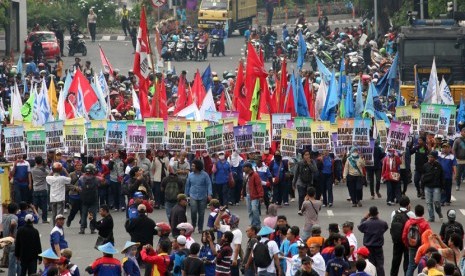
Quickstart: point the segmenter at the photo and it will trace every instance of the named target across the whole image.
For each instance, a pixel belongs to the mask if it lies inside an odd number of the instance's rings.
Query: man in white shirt
[[[52,224],[55,225],[55,217],[59,214],[63,214],[64,212],[65,197],[66,189],[66,185],[71,183],[71,179],[66,170],[60,162],[54,162],[52,168],[53,175],[46,177],[46,181],[50,186],[50,203],[52,211]],[[66,176],[60,175],[63,171]]]
[[[239,221],[239,217],[235,215],[228,215],[225,209],[220,209],[218,214],[216,217],[214,225],[215,229],[223,233],[230,231],[233,233],[234,237],[231,246],[232,250],[233,250],[232,254],[231,275],[234,276],[239,276],[240,260],[239,253],[241,249],[242,239],[242,232],[238,227]],[[223,218],[224,224],[220,224],[220,222]]]
[[[320,253],[320,245],[317,243],[312,243],[309,248],[310,254],[313,261],[313,263],[312,267],[319,275],[320,276],[325,276],[326,266],[325,261],[323,257]]]
[[[356,260],[355,253],[354,253],[357,249],[357,239],[355,235],[353,233],[353,229],[354,225],[353,222],[347,221],[342,225],[343,232],[347,239],[349,243],[350,249],[350,256],[348,257],[348,261],[350,261],[355,262]]]
[[[365,260],[366,264],[366,268],[365,268],[364,272],[372,276],[377,276],[377,271],[375,265],[372,264],[368,259],[368,257],[370,253],[367,247],[363,246],[356,251],[357,256],[357,260]]]
[[[272,276],[273,275],[284,275],[281,270],[279,259],[278,255],[280,251],[277,244],[274,240],[269,240],[269,236],[275,231],[267,226],[263,226],[257,234],[257,236],[260,236],[261,238],[259,242],[267,245],[270,256],[272,261],[268,267],[264,268],[257,267],[257,274],[260,275]],[[255,244],[254,250],[256,246]]]
[[[300,241],[297,241],[298,254],[293,256],[291,262],[290,276],[294,276],[299,269],[301,269],[302,265],[302,262],[303,258],[307,256],[307,245],[304,243]]]

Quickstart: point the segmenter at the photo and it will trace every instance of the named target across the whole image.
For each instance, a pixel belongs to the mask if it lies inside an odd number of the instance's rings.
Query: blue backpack
[[[134,204],[130,205],[127,209],[127,213],[129,220],[133,219],[138,217],[138,212],[136,204]]]
[[[173,270],[173,275],[178,276],[182,275],[183,261],[184,263],[185,258],[187,258],[188,254],[187,248],[183,250],[181,250],[173,254],[174,255]]]

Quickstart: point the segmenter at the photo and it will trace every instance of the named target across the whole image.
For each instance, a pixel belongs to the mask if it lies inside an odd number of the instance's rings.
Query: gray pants
[[[456,186],[460,187],[462,180],[463,177],[465,173],[465,164],[459,164],[457,165],[456,178]]]
[[[61,202],[52,202],[50,203],[52,211],[52,225],[55,225],[55,217],[59,214],[64,214],[64,201],[59,201]]]

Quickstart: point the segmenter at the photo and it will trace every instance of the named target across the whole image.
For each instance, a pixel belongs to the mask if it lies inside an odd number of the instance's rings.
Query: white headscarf
[[[233,152],[229,158],[229,163],[230,163],[232,167],[238,167],[240,163],[243,159],[237,152]]]

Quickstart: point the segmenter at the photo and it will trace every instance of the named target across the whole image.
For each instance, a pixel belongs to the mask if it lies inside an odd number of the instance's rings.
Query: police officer
[[[220,49],[220,51],[224,57],[225,55],[224,39],[227,35],[220,23],[217,22],[215,25],[215,29],[212,30],[211,35],[216,35],[219,37],[219,41],[218,41]]]

